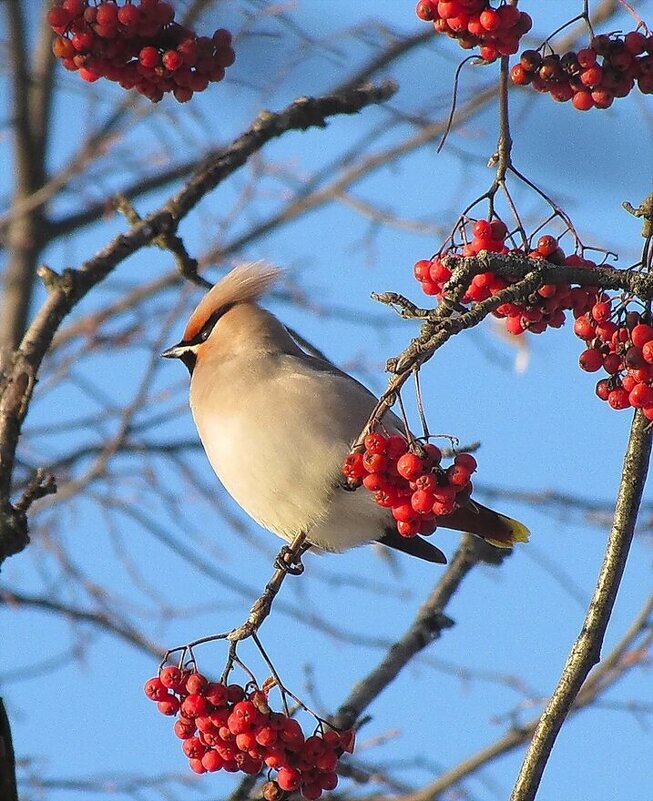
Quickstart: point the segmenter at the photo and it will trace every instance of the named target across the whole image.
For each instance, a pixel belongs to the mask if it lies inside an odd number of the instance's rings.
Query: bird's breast
[[[351,434],[332,418],[332,409],[325,405],[319,379],[287,371],[270,375],[263,371],[250,370],[215,380],[197,380],[198,372],[194,373],[191,388],[191,406],[199,434],[211,465],[228,492],[241,507],[262,526],[289,540],[301,531],[308,531],[327,516],[334,488],[341,475],[340,468],[350,443],[358,432],[358,420],[353,421]]]

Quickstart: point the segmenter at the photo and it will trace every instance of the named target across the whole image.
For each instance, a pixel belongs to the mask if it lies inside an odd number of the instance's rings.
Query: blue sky
[[[388,766],[415,788],[499,737],[515,722],[529,720],[552,689],[578,630],[603,556],[606,526],[587,524],[575,511],[536,508],[507,497],[492,503],[526,522],[534,534],[500,568],[477,568],[446,611],[457,623],[405,670],[369,709],[371,718],[361,733],[361,760]],[[128,454],[116,458],[109,481],[92,485],[87,496],[40,512],[34,545],[5,564],[2,585],[113,612],[122,608],[154,642],[172,646],[242,622],[253,593],[264,586],[279,542],[249,522],[221,489],[199,449],[182,456],[202,486],[156,454]],[[469,443],[480,439],[478,486],[518,492],[558,492],[611,504],[618,484],[631,415],[612,411],[594,397],[594,378],[576,367],[581,348],[570,327],[528,339],[528,366],[515,370],[516,349],[487,324],[451,340],[422,371],[423,391],[431,428]],[[6,643],[0,673],[19,757],[31,761],[21,772],[42,778],[185,774],[185,762],[168,721],[158,716],[142,694],[142,684],[156,669],[155,659],[115,638],[47,614],[2,608],[2,626]],[[247,28],[252,9],[258,13],[224,82],[183,108],[166,99],[151,116],[132,115],[127,135],[113,143],[93,181],[76,185],[51,207],[58,215],[111,193],[143,162],[150,171],[195,151],[228,142],[249,124],[261,106],[278,110],[299,95],[328,91],[356,64],[364,63],[384,36],[377,25],[408,33],[419,29],[412,3],[387,0],[369,4],[304,0],[288,10],[288,18],[310,36],[325,39],[329,48],[307,46],[290,69],[288,53],[300,53],[299,37],[264,13],[268,5],[232,1],[204,16],[205,27]],[[411,275],[413,262],[438,250],[439,238],[396,225],[374,226],[341,197],[238,250],[239,259],[266,259],[289,270],[289,282],[269,299],[268,307],[376,391],[383,391],[383,362],[404,348],[418,328],[370,300],[370,292],[393,289],[427,305]],[[263,641],[288,687],[327,714],[384,654],[384,645],[401,636],[441,572],[437,566],[400,558],[391,566],[369,547],[339,556],[308,557],[305,576],[287,581],[280,600],[292,609],[276,610],[262,630]],[[604,112],[582,113],[526,91],[512,91],[515,165],[564,205],[585,240],[620,253],[620,266],[634,263],[640,247],[639,225],[620,208],[625,199],[637,205],[652,188],[651,97],[631,96]],[[265,147],[265,163],[244,169],[208,196],[180,230],[191,254],[231,240],[283,204],[313,172],[329,164],[373,127],[382,131],[366,148],[372,154],[418,129],[415,121],[392,125],[399,113],[441,113],[461,51],[453,43],[435,41],[388,69],[401,88],[388,107],[332,120],[326,130],[291,133]],[[115,433],[116,417],[101,415],[102,402],[123,409],[137,393],[155,347],[177,342],[199,289],[174,287],[155,298],[146,318],[119,317],[100,330],[105,335],[139,324],[137,338],[92,354],[82,339],[70,344],[76,382],[57,380],[63,355],[50,360],[27,424],[34,428],[100,411],[100,419],[80,430],[31,436],[24,456],[42,460],[86,442],[101,443]],[[351,188],[352,198],[448,232],[460,210],[489,186],[493,174],[483,166],[495,147],[496,109],[489,108],[452,133],[441,155],[432,143],[368,175]],[[563,730],[545,773],[539,798],[651,799],[651,719],[609,707],[580,712]],[[80,141],[120,98],[116,90],[95,84],[90,91],[59,71],[51,169],[64,166]],[[147,418],[169,409],[172,419],[152,432],[152,439],[195,438],[192,420],[184,407],[186,378],[180,366],[161,362],[151,380]],[[636,537],[603,652],[618,641],[642,605],[650,586],[651,532]],[[172,269],[169,255],[152,248],[128,260],[74,312],[79,317]],[[49,248],[43,258],[55,269],[77,266],[124,228],[124,220],[114,215]],[[500,759],[464,784],[471,799],[507,798],[519,766],[521,750]],[[201,560],[247,588],[241,594],[184,561],[129,515],[135,507]],[[650,676],[636,668],[605,697],[614,707],[634,701],[652,706]],[[550,0],[545,4],[521,3],[535,18],[533,41],[540,41],[570,14],[570,3]],[[194,791],[176,788],[177,797],[218,798],[235,788],[233,776],[187,777]],[[520,211],[538,223],[547,212],[530,193],[514,185]],[[16,681],[15,671],[48,659],[58,660],[57,670]],[[199,657],[208,672],[221,670],[223,645],[206,646]],[[487,83],[488,68],[463,71],[464,95]],[[233,221],[226,220],[250,179],[257,195]],[[141,214],[156,209],[171,194],[167,190],[138,199]],[[337,626],[340,639],[305,623],[311,613]],[[11,170],[9,142],[0,142],[4,193]],[[247,643],[242,658],[262,678],[266,669]],[[438,533],[438,545],[452,556],[459,535]],[[527,698],[500,677],[518,676],[532,691]],[[218,515],[217,503],[244,529],[241,535]],[[634,5],[645,19],[653,10],[649,0]],[[624,11],[609,30],[631,26]],[[288,293],[300,290],[308,302],[289,302]],[[168,494],[156,495],[150,469]],[[53,789],[51,798],[70,798],[70,791]],[[353,788],[358,795],[376,789],[373,785]],[[359,24],[357,36],[340,33]]]

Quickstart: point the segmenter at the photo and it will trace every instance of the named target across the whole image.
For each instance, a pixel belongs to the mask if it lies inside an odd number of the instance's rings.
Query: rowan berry
[[[158,701],[157,706],[158,709],[161,714],[168,716],[176,715],[180,708],[180,702],[178,698],[174,696],[169,696],[164,700]]]
[[[406,453],[397,460],[397,470],[400,476],[410,481],[414,480],[423,473],[423,461],[417,454],[411,453]]]
[[[181,710],[183,715],[188,718],[195,718],[206,714],[209,710],[209,702],[203,695],[195,694],[191,694],[184,699],[181,705]]]
[[[159,677],[155,677],[148,679],[144,686],[144,691],[148,698],[154,701],[159,701],[167,698],[169,694],[166,686],[164,686]]]
[[[277,783],[281,789],[287,792],[293,792],[299,789],[301,785],[301,772],[291,767],[281,767],[278,772],[277,777]]]

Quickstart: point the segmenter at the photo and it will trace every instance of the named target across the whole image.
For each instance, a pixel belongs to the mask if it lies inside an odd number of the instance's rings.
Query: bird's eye
[[[199,338],[201,342],[203,342],[207,340],[212,329],[213,328],[211,328],[207,326],[201,331]]]

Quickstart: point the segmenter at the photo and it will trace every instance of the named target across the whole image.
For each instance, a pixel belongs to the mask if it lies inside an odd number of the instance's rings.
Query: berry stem
[[[550,754],[558,734],[591,668],[599,662],[601,648],[625,567],[632,539],[648,471],[653,434],[648,420],[638,410],[633,419],[616,504],[614,520],[595,590],[579,634],[570,652],[556,688],[538,723],[511,796],[511,801],[532,801],[535,797]]]
[[[165,665],[171,654],[181,652],[183,662],[188,654],[192,655],[193,648],[206,643],[227,639],[231,644],[227,666],[224,673],[229,672],[233,663],[238,662],[235,649],[237,642],[254,636],[270,612],[274,600],[286,576],[294,571],[288,568],[301,563],[301,557],[312,545],[306,541],[306,532],[299,533],[289,546],[284,546],[275,560],[275,564],[283,564],[288,566],[277,567],[262,593],[252,606],[247,619],[243,624],[227,632],[205,636],[184,645],[167,650],[161,665]]]

